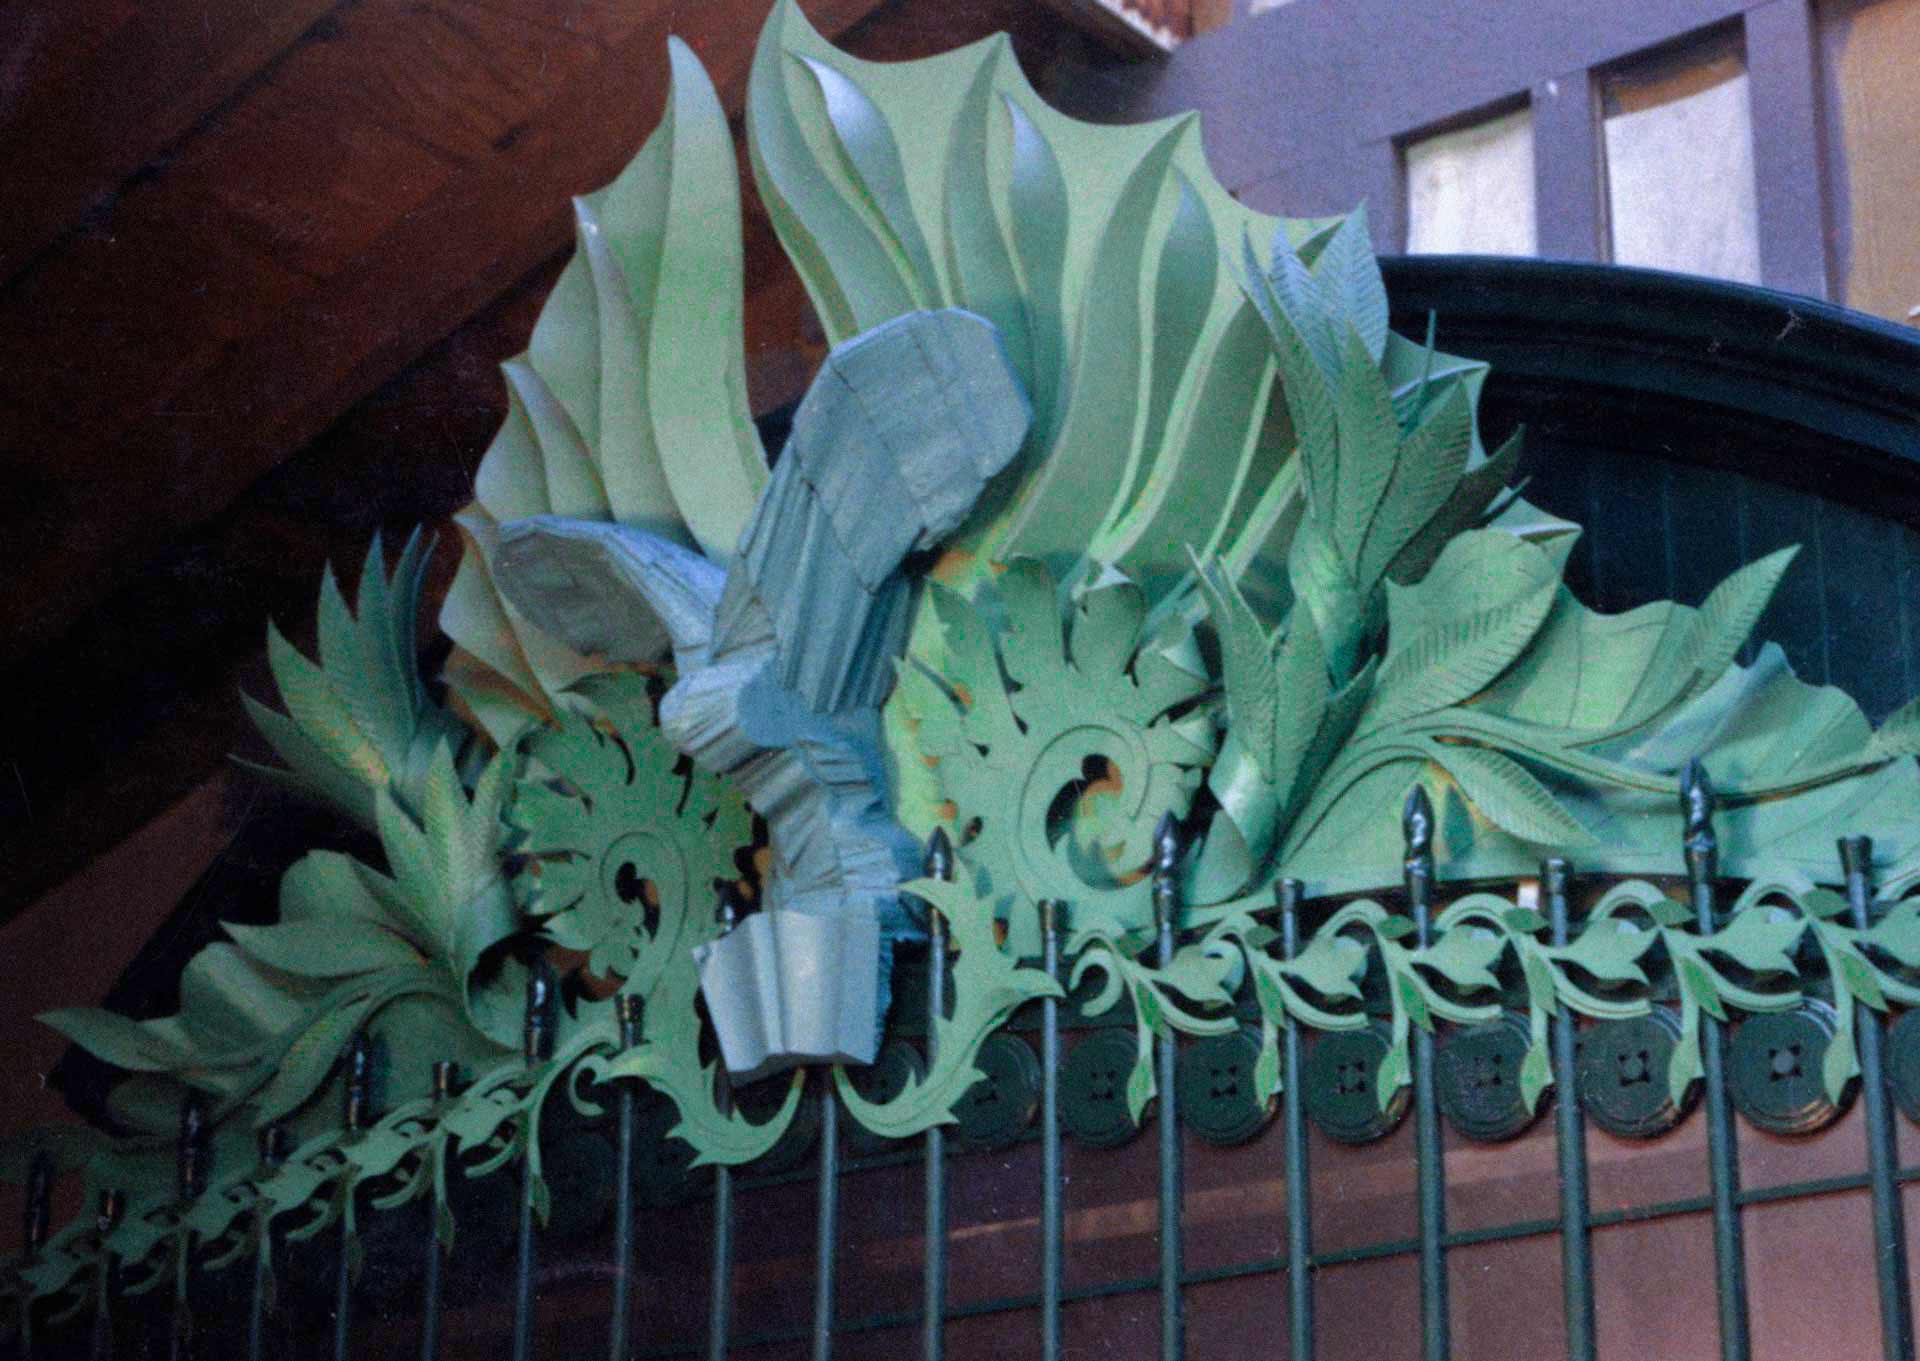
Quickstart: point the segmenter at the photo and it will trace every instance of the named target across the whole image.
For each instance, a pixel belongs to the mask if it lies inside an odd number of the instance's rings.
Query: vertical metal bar
[[[1042,1090],[1041,1110],[1042,1160],[1041,1264],[1042,1274],[1041,1313],[1041,1361],[1059,1361],[1062,1337],[1061,1316],[1064,1232],[1059,1077],[1061,1062],[1059,999],[1051,995],[1042,999],[1041,1034]],[[1060,932],[1064,924],[1065,905],[1055,900],[1042,900],[1039,905],[1044,971],[1057,984],[1061,983]]]
[[[538,1188],[530,1148],[522,1157],[520,1208],[517,1236],[512,1352],[513,1361],[531,1361],[536,1269],[536,1197]],[[528,1068],[534,1068],[553,1055],[553,1012],[557,983],[552,964],[542,955],[535,957],[528,972],[522,1054]]]
[[[352,1140],[372,1122],[372,1049],[370,1036],[363,1030],[354,1036],[345,1055],[344,1124],[347,1139]],[[352,1207],[347,1207],[341,1218],[335,1281],[333,1355],[334,1361],[347,1361],[350,1354],[353,1307],[354,1266],[353,1257],[356,1246],[351,1231]]]
[[[922,1352],[926,1361],[943,1361],[947,1296],[947,1203],[943,1128],[936,1124],[925,1133],[925,1266]],[[939,911],[929,906],[927,1044],[929,1069],[938,1061],[939,1028],[946,1014],[947,927]],[[944,881],[952,879],[953,852],[945,829],[936,827],[929,841],[924,866],[926,878]]]
[[[816,1268],[812,1355],[813,1361],[831,1361],[833,1346],[833,1323],[838,1224],[839,1130],[830,1072],[823,1069],[818,1074],[822,1086],[817,1098],[821,1107],[816,1245]]]
[[[1314,1350],[1314,1310],[1309,1159],[1303,1086],[1304,1062],[1301,1028],[1289,1018],[1281,1032],[1287,1210],[1290,1361],[1312,1361]],[[1293,960],[1300,950],[1298,908],[1305,888],[1299,879],[1283,879],[1276,887],[1283,958]]]
[[[724,1361],[728,1350],[731,1313],[733,1206],[732,1169],[723,1163],[716,1167],[714,1194],[714,1234],[710,1305],[708,1361]],[[720,891],[717,912],[719,935],[723,937],[731,933],[737,923],[738,914],[731,889],[724,886]],[[731,1113],[732,1101],[728,1075],[723,1062],[716,1075],[716,1105],[723,1116]]]
[[[445,1208],[442,1196],[442,1170],[436,1166],[433,1170],[429,1206],[429,1225],[424,1268],[420,1356],[422,1361],[438,1361],[441,1343],[443,1272],[447,1250],[441,1239],[440,1228]],[[436,1119],[443,1119],[454,1093],[457,1079],[457,1065],[449,1059],[433,1063],[431,1090],[436,1109]],[[434,1156],[446,1156],[443,1150]]]
[[[1556,1124],[1562,1219],[1563,1299],[1570,1361],[1595,1361],[1596,1331],[1588,1179],[1583,1116],[1576,1093],[1576,1028],[1572,1011],[1562,1003],[1553,1016],[1551,1040],[1555,1082],[1557,1089]],[[1556,948],[1568,945],[1570,937],[1568,890],[1571,872],[1567,860],[1555,857],[1543,862],[1541,875],[1551,939]]]
[[[1182,1190],[1181,1149],[1176,1097],[1176,1043],[1170,1028],[1156,1038],[1156,1068],[1160,1178],[1159,1185],[1160,1285],[1162,1322],[1161,1361],[1179,1361],[1184,1355],[1183,1258],[1181,1230]],[[1174,958],[1179,906],[1176,876],[1180,849],[1177,821],[1170,812],[1162,817],[1155,833],[1152,890],[1157,937],[1157,959],[1161,968],[1170,966]]]
[[[95,1281],[95,1297],[89,1353],[90,1361],[113,1361],[115,1346],[115,1332],[112,1315],[113,1298],[117,1292],[119,1266],[117,1258],[108,1246],[108,1240],[120,1221],[125,1205],[124,1193],[118,1190],[105,1190],[100,1196],[96,1220],[97,1233],[102,1243]]]
[[[248,1361],[264,1361],[266,1353],[266,1329],[273,1279],[270,1205],[256,1201],[254,1272],[249,1312],[247,1353]],[[269,1175],[284,1162],[289,1132],[283,1123],[274,1122],[261,1131],[259,1138],[259,1156],[261,1165]]]
[[[1725,1068],[1726,1038],[1720,1021],[1704,1014],[1700,1021],[1709,1153],[1721,1353],[1725,1361],[1746,1361],[1750,1351],[1743,1238],[1738,1200],[1740,1185],[1732,1107],[1727,1090]],[[1682,773],[1681,800],[1685,823],[1684,849],[1697,928],[1704,936],[1715,931],[1714,880],[1717,874],[1717,841],[1711,821],[1717,801],[1703,765],[1695,758]]]
[[[54,1167],[52,1156],[44,1149],[36,1152],[30,1161],[23,1213],[22,1266],[30,1265],[44,1245],[50,1222],[50,1198]],[[19,1294],[19,1354],[23,1361],[32,1361],[35,1350],[33,1327],[33,1294],[23,1283]]]
[[[1915,1347],[1903,1210],[1897,1178],[1897,1154],[1894,1126],[1884,1073],[1882,1020],[1864,1001],[1854,1003],[1869,1166],[1883,1353],[1887,1361],[1914,1361]],[[1854,929],[1864,932],[1871,924],[1871,839],[1853,835],[1838,842]]]
[[[1429,1029],[1415,1025],[1411,1039],[1416,1129],[1416,1153],[1423,1354],[1427,1361],[1447,1361],[1450,1349],[1448,1286],[1444,1248],[1446,1230],[1444,1164],[1434,1072],[1434,1035]],[[1433,814],[1425,788],[1416,784],[1409,794],[1403,810],[1403,830],[1406,845],[1405,884],[1418,947],[1424,948],[1432,944]]]
[[[204,1191],[206,1184],[207,1131],[205,1099],[200,1093],[192,1093],[183,1101],[177,1150],[177,1194],[182,1211]],[[174,1307],[169,1344],[170,1361],[190,1361],[194,1354],[194,1323],[191,1305],[193,1274],[193,1236],[190,1230],[183,1230],[179,1239]]]
[[[610,1361],[625,1361],[630,1352],[631,1290],[634,1215],[633,1185],[638,1097],[638,1080],[623,1079],[615,1096],[617,1129],[616,1194],[613,1251],[613,1283],[609,1345]],[[621,1049],[629,1050],[639,1045],[641,998],[635,994],[624,994],[615,999]]]

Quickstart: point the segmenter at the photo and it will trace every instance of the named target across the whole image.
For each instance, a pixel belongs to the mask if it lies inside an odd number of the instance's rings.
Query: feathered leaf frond
[[[361,570],[355,609],[349,609],[331,566],[325,572],[318,603],[318,659],[308,659],[290,644],[276,626],[269,625],[268,658],[286,712],[278,712],[249,697],[242,697],[251,719],[286,764],[285,769],[240,763],[268,778],[335,806],[367,828],[375,827],[377,802],[383,794],[408,809],[419,809],[436,748],[464,741],[463,726],[429,697],[417,665],[416,628],[422,582],[433,545],[416,531],[407,541],[390,576],[385,570],[381,541],[376,534]]]

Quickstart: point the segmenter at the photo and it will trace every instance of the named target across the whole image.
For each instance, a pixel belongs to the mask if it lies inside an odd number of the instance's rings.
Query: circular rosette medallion
[[[934,779],[954,810],[961,858],[982,877],[982,888],[1007,915],[1010,946],[1022,957],[1039,953],[1035,904],[1046,898],[1070,902],[1075,929],[1137,926],[1152,918],[1146,875],[1154,828],[1165,813],[1185,814],[1213,748],[1212,721],[1196,707],[1209,683],[1184,631],[1171,643],[1149,638],[1143,594],[1127,581],[1088,589],[1063,612],[1059,587],[1041,563],[1017,559],[974,603],[937,587],[933,598],[944,631],[945,659],[939,667],[909,667],[902,678],[909,714],[919,722],[919,748],[936,760]]]
[[[658,730],[646,678],[629,672],[590,677],[574,690],[588,702],[585,712],[560,714],[554,724],[531,735],[524,744],[528,759],[508,817],[527,834],[522,849],[530,858],[518,881],[523,900],[557,944],[588,953],[591,974],[629,979],[643,996],[651,991],[667,961],[704,937],[712,916],[714,883],[738,877],[735,856],[751,839],[751,816],[742,796],[726,779],[692,768]]]

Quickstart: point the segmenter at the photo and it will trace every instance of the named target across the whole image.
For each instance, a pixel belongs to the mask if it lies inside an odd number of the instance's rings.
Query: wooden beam
[[[374,389],[315,439],[184,532],[178,530],[57,637],[0,672],[0,687],[31,720],[14,725],[0,751],[0,860],[10,871],[0,890],[0,921],[156,815],[252,739],[235,695],[240,688],[270,699],[273,688],[259,656],[267,617],[277,618],[298,646],[309,646],[313,603],[323,563],[332,560],[349,580],[374,531],[400,536],[417,523],[438,523],[470,497],[472,474],[505,409],[496,364],[523,348],[541,303],[571,249],[562,246],[397,375]],[[797,279],[749,189],[745,197],[747,383],[756,413],[798,398],[826,350]],[[939,52],[1007,26],[1030,69],[1045,62],[1053,30],[1029,20],[1023,0],[1001,0],[959,16],[926,6],[890,5],[841,37],[850,50],[879,60]],[[54,527],[36,546],[50,569],[58,566],[68,545]],[[437,564],[443,585],[458,555],[448,533]]]
[[[729,102],[737,108],[765,0],[704,5],[543,0],[505,8],[480,0],[360,0],[327,41],[304,43],[188,140],[172,164],[124,192],[103,220],[45,254],[0,293],[0,474],[17,493],[0,512],[0,666],[47,643],[186,528],[202,522],[364,395],[570,240],[568,196],[607,182],[636,150],[664,105],[667,32],[676,27],[702,56]],[[807,9],[824,30],[838,34],[880,0],[826,0]]]
[[[255,80],[264,79],[276,57],[305,41],[323,41],[348,0],[159,0],[76,4],[66,0],[19,0],[0,19],[0,164],[7,166],[10,205],[0,220],[0,280],[11,278],[52,242],[97,215],[111,214],[113,197],[144,168],[166,162],[175,143]]]

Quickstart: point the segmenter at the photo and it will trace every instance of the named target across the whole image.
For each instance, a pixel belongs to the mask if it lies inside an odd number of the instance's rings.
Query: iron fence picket
[[[715,1168],[713,1211],[714,1217],[713,1259],[710,1284],[709,1323],[707,1349],[708,1361],[723,1361],[728,1352],[731,1321],[734,1210],[733,1205],[733,1170],[723,1162]],[[738,910],[731,890],[723,886],[719,892],[717,907],[718,935],[723,938],[732,932],[738,922]],[[724,1118],[732,1113],[732,1092],[725,1064],[720,1064],[716,1076],[715,1102],[719,1113]]]
[[[831,1361],[833,1350],[833,1324],[839,1207],[839,1129],[830,1076],[824,1069],[819,1074],[821,1089],[818,1096],[821,1112],[819,1140],[819,1170],[816,1231],[816,1266],[812,1353],[813,1361]]]
[[[614,1098],[617,1129],[612,1283],[608,1354],[611,1361],[624,1361],[629,1354],[632,1307],[631,1289],[634,1219],[633,1185],[638,1107],[638,1085],[634,1079],[621,1079]],[[615,1000],[621,1050],[630,1050],[640,1043],[640,998],[624,993]]]
[[[1303,1086],[1304,1060],[1300,1025],[1288,1021],[1281,1036],[1283,1124],[1287,1212],[1290,1361],[1312,1361],[1315,1352],[1313,1274],[1308,1142]],[[1287,878],[1276,885],[1276,904],[1279,910],[1281,948],[1284,959],[1292,962],[1300,951],[1299,906],[1305,887],[1299,879]]]
[[[532,1361],[537,1252],[535,1227],[538,1188],[533,1159],[523,1155],[521,1162],[521,1189],[516,1244],[512,1361]],[[553,966],[542,956],[537,956],[528,971],[523,1056],[529,1070],[551,1057],[553,1042],[553,1012],[557,989]],[[533,1135],[532,1115],[528,1114],[527,1138],[530,1146]]]
[[[349,1141],[372,1123],[372,1053],[370,1036],[362,1030],[350,1042],[345,1057],[344,1126]],[[354,1288],[352,1214],[343,1214],[339,1227],[334,1299],[334,1325],[332,1355],[335,1361],[347,1361],[350,1355]],[[350,1186],[347,1195],[356,1194]]]
[[[1183,1168],[1176,1095],[1177,1048],[1172,1028],[1168,1026],[1155,1040],[1159,1169],[1158,1215],[1160,1247],[1161,1361],[1181,1361],[1184,1356],[1183,1242],[1182,1235]],[[1156,832],[1152,895],[1157,934],[1157,962],[1162,969],[1170,967],[1175,956],[1179,909],[1177,874],[1180,847],[1176,822],[1171,813],[1164,816]]]
[[[1903,1209],[1897,1182],[1897,1150],[1882,1050],[1882,1019],[1866,1002],[1855,1001],[1861,1093],[1865,1120],[1883,1356],[1889,1361],[1914,1361],[1914,1336]],[[1871,839],[1854,835],[1838,842],[1852,924],[1861,933],[1872,925]]]
[[[1551,1021],[1552,1060],[1556,1093],[1556,1141],[1561,1210],[1563,1297],[1569,1361],[1594,1361],[1596,1350],[1595,1296],[1592,1269],[1590,1207],[1584,1121],[1576,1089],[1576,1025],[1572,1009],[1561,1003]],[[1571,871],[1568,861],[1555,857],[1543,862],[1540,879],[1551,940],[1555,947],[1565,947],[1571,938],[1568,893]]]
[[[50,1201],[54,1167],[52,1155],[43,1149],[36,1152],[30,1160],[23,1209],[21,1266],[30,1265],[39,1254],[45,1242],[50,1222]],[[23,1361],[33,1361],[35,1354],[34,1318],[34,1299],[29,1291],[22,1289],[19,1294],[18,1353]]]
[[[1060,1037],[1060,1004],[1057,996],[1047,995],[1041,1001],[1041,1107],[1040,1112],[1042,1164],[1040,1328],[1042,1361],[1059,1361],[1062,1338],[1061,1311],[1063,1275],[1064,1221],[1059,1074],[1062,1060]],[[1064,928],[1065,903],[1043,899],[1038,905],[1041,933],[1043,970],[1056,985],[1061,983],[1060,931]]]
[[[1751,1348],[1748,1316],[1737,1146],[1726,1074],[1727,1037],[1721,1021],[1707,1013],[1700,1020],[1704,1095],[1713,1213],[1717,1298],[1722,1361],[1747,1361]],[[1684,852],[1697,928],[1704,937],[1717,929],[1714,882],[1717,872],[1717,839],[1712,822],[1716,799],[1703,765],[1695,758],[1682,773],[1681,799],[1685,822]]]
[[[443,1276],[447,1247],[441,1240],[440,1227],[445,1208],[441,1178],[436,1175],[430,1179],[428,1209],[429,1219],[423,1275],[420,1353],[421,1361],[438,1361],[441,1345],[441,1325],[443,1305]],[[452,1060],[438,1060],[432,1065],[431,1092],[437,1109],[444,1110],[454,1094],[457,1078],[457,1066]]]
[[[947,1298],[947,1203],[944,1128],[934,1123],[924,1134],[925,1174],[925,1263],[922,1352],[926,1361],[943,1361]],[[927,1066],[931,1070],[938,1060],[940,1023],[945,1015],[947,933],[945,922],[938,910],[928,907]],[[950,881],[953,870],[952,849],[945,830],[937,827],[929,840],[924,869],[928,879]]]
[[[1411,1059],[1416,1128],[1416,1163],[1423,1353],[1427,1361],[1446,1361],[1450,1354],[1450,1326],[1447,1270],[1444,1162],[1435,1079],[1435,1045],[1432,1030],[1416,1025],[1411,1036]],[[1434,864],[1432,851],[1433,813],[1424,788],[1416,784],[1409,795],[1402,818],[1406,844],[1405,885],[1417,947],[1424,949],[1433,945],[1432,899]]]
[[[113,1308],[118,1285],[119,1258],[106,1248],[106,1243],[125,1211],[125,1194],[117,1189],[107,1189],[100,1194],[96,1223],[97,1233],[102,1245],[99,1263],[96,1269],[94,1306],[89,1343],[89,1361],[113,1361],[116,1338]]]
[[[177,1149],[177,1197],[182,1211],[204,1191],[207,1182],[208,1146],[207,1106],[204,1096],[197,1092],[187,1095],[182,1104]],[[171,1361],[191,1361],[195,1353],[194,1322],[192,1303],[194,1276],[194,1237],[191,1229],[181,1228],[177,1245],[176,1282],[173,1316],[170,1323],[168,1350]]]

